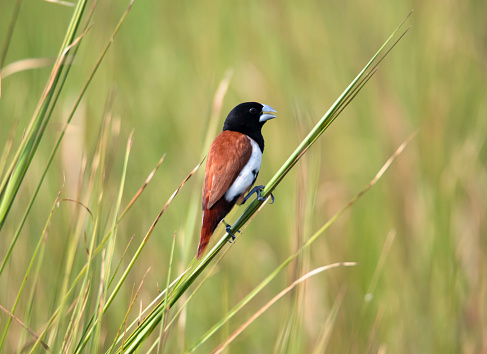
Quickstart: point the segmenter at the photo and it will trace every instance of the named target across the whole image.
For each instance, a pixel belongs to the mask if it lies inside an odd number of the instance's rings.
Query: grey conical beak
[[[265,121],[278,117],[272,113],[276,113],[278,112],[271,107],[267,105],[263,104],[263,107],[262,112],[259,119],[259,122],[267,122]]]

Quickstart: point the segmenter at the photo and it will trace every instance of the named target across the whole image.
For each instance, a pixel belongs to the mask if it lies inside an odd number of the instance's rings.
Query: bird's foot
[[[264,201],[270,197],[264,198],[261,195],[262,190],[266,187],[262,185],[261,186],[257,186],[252,189],[247,195],[244,199],[243,203],[242,203],[243,205],[252,194],[257,193],[257,199],[260,201]],[[272,193],[270,193],[271,200],[270,204],[274,203],[274,197]]]
[[[227,225],[226,227],[226,231],[231,237],[232,238],[228,241],[231,243],[233,243],[235,241],[236,237],[230,230],[231,229],[231,225]]]
[[[225,229],[227,233],[231,236],[231,240],[230,238],[229,242],[232,243],[235,241],[236,237],[231,231],[231,225],[225,222],[225,220],[222,220],[222,222],[226,225]],[[240,232],[238,229],[237,232]]]

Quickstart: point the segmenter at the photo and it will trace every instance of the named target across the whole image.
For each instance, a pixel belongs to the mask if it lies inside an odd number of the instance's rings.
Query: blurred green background
[[[121,223],[117,235],[115,268],[131,237],[135,238],[127,253],[131,256],[166,201],[206,152],[205,137],[217,135],[229,110],[242,101],[260,101],[278,110],[278,117],[263,128],[266,147],[257,184],[265,184],[411,9],[411,30],[381,65],[376,75],[273,193],[277,200],[257,215],[186,308],[168,338],[166,352],[181,352],[189,347],[372,179],[378,170],[399,145],[416,130],[418,134],[376,186],[345,214],[308,250],[200,349],[200,353],[212,350],[265,303],[304,272],[333,262],[356,261],[355,267],[333,269],[315,277],[280,300],[238,337],[229,350],[234,353],[304,352],[479,353],[487,351],[487,277],[486,266],[487,150],[484,142],[487,129],[487,2],[483,1],[221,1],[136,1],[86,94],[50,170],[0,282],[0,305],[10,309],[64,177],[63,198],[82,201],[99,220],[100,238],[110,224],[120,182],[126,142],[131,131],[135,130],[122,205],[127,204],[165,152],[166,158],[150,184]],[[74,8],[38,0],[23,0],[2,70],[0,109],[0,147],[14,134],[14,148],[18,145],[50,73],[51,66],[4,75],[8,65],[27,58],[55,58]],[[133,283],[136,289],[150,266],[131,318],[136,318],[140,303],[145,307],[165,287],[172,239],[176,232],[176,273],[183,271],[196,252],[201,217],[200,198],[204,168],[200,168],[167,209],[102,325],[101,348],[111,343],[129,306]],[[2,260],[71,107],[128,3],[123,1],[100,1],[70,72],[70,76],[0,236],[0,256]],[[45,242],[45,254],[37,282],[32,303],[23,295],[15,314],[36,332],[41,330],[56,307],[66,265],[70,238],[76,237],[72,275],[84,265],[93,221],[72,202],[63,202],[55,209]],[[106,159],[98,185],[88,182],[104,116],[111,116]],[[231,79],[214,131],[208,132],[214,96],[220,82],[230,71]],[[2,50],[16,2],[0,0],[0,46]],[[18,350],[25,329],[13,322],[3,349],[6,353]],[[79,215],[85,215],[81,230],[73,231]],[[239,207],[226,220],[232,223],[244,209]],[[9,316],[0,311],[1,332]],[[96,307],[96,299],[89,299],[90,314]],[[222,233],[220,228],[212,239],[217,241]],[[339,306],[334,318],[331,307]]]

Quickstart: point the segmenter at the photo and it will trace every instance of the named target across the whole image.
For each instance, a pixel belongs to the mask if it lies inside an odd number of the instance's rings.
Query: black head
[[[267,120],[277,117],[272,113],[277,113],[274,109],[269,106],[255,102],[247,102],[238,105],[228,114],[223,127],[223,131],[227,130],[239,132],[247,135],[258,143],[262,151],[264,150],[264,140],[261,131],[262,127]]]

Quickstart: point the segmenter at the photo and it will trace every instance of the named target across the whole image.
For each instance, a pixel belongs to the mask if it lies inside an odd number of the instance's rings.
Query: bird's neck
[[[262,135],[260,132],[257,134],[251,134],[253,135],[247,134],[247,136],[248,136],[252,139],[258,144],[261,151],[263,154],[264,148],[264,140]]]
[[[263,153],[264,149],[264,140],[261,130],[247,131],[244,132],[226,128],[224,127],[223,131],[229,130],[230,131],[234,131],[246,135],[255,141],[258,145],[262,153]]]

